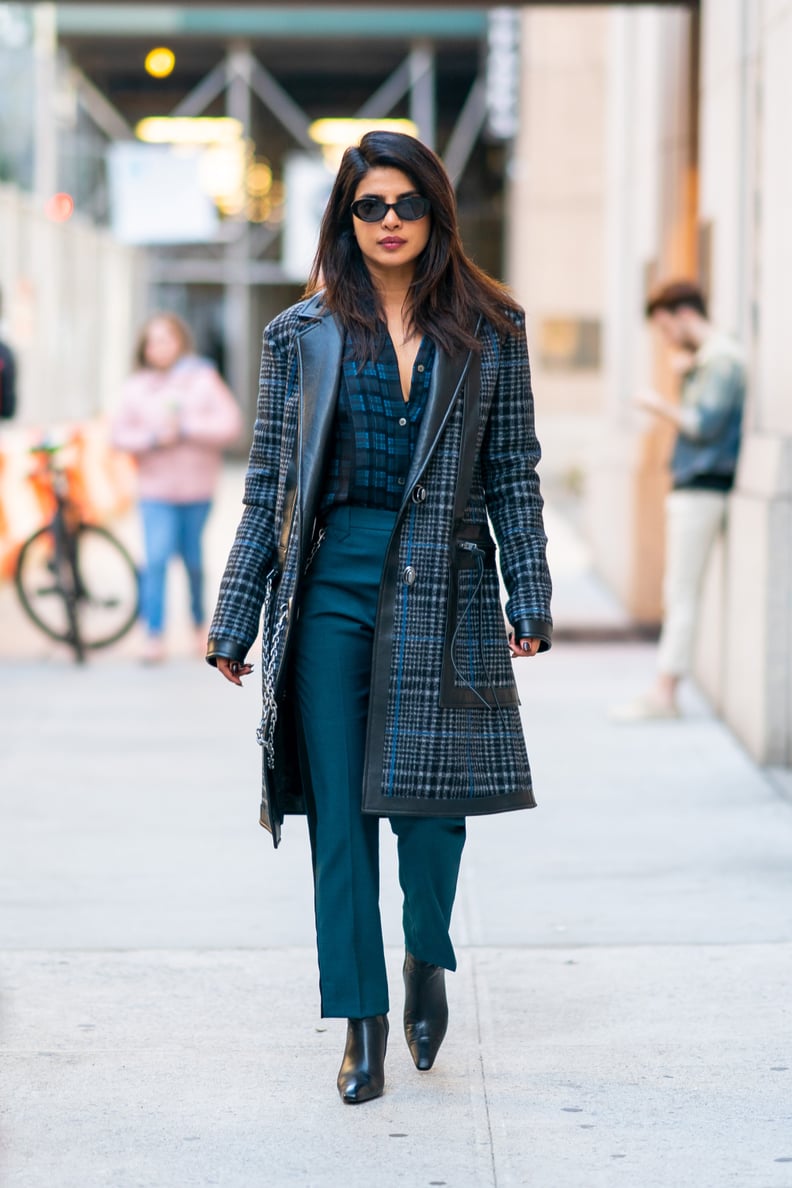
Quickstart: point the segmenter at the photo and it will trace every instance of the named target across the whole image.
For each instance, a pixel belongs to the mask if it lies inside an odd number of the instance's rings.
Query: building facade
[[[755,758],[768,765],[792,764],[792,366],[785,335],[787,279],[792,268],[792,169],[788,149],[792,127],[789,62],[792,58],[792,0],[703,0],[699,8],[587,7],[524,10],[522,124],[515,148],[511,192],[511,278],[527,309],[534,336],[535,377],[550,477],[583,474],[587,531],[596,565],[638,622],[658,621],[663,560],[663,504],[672,434],[663,426],[647,425],[632,408],[633,395],[649,384],[671,395],[675,383],[643,322],[644,299],[654,282],[679,275],[698,276],[709,294],[713,321],[742,340],[749,358],[750,390],[742,452],[726,535],[710,559],[695,674],[713,703]],[[580,347],[588,332],[589,354]]]

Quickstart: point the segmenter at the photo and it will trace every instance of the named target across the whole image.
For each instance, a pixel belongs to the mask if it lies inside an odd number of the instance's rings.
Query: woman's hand
[[[509,647],[513,656],[521,658],[528,656],[532,657],[536,655],[539,649],[541,641],[537,638],[531,638],[521,639],[519,643],[515,642],[513,632],[510,632],[508,639]]]
[[[684,428],[684,417],[683,410],[677,405],[672,403],[653,391],[647,390],[640,394],[634,402],[638,408],[651,413],[671,422],[679,428]]]
[[[643,411],[662,416],[667,416],[669,408],[673,407],[667,400],[658,393],[651,389],[645,389],[637,394],[633,402],[635,407]]]
[[[216,661],[217,670],[222,673],[226,680],[238,686],[242,686],[242,682],[241,677],[249,675],[253,670],[253,666],[249,664],[230,660],[224,657],[218,657]]]
[[[156,437],[156,443],[160,448],[171,446],[177,443],[182,438],[182,432],[179,418],[176,413],[169,412],[163,420]]]

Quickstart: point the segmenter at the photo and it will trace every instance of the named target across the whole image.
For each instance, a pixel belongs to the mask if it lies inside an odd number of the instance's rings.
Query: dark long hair
[[[458,227],[455,197],[451,182],[440,159],[417,139],[401,133],[375,131],[365,134],[358,145],[345,150],[322,221],[318,247],[305,295],[323,290],[324,305],[339,318],[364,359],[375,357],[379,326],[383,319],[381,304],[355,237],[350,207],[359,183],[373,167],[393,167],[409,177],[417,192],[430,200],[432,225],[428,243],[417,260],[407,299],[412,328],[428,336],[448,354],[463,349],[480,349],[474,332],[480,314],[500,333],[515,333],[517,328],[512,314],[520,309],[506,288],[478,268],[465,254]]]

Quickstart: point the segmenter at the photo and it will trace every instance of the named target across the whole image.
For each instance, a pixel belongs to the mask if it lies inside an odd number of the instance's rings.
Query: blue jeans
[[[144,534],[145,562],[141,583],[141,614],[150,634],[159,635],[163,632],[164,622],[166,574],[169,560],[174,555],[180,555],[186,568],[189,584],[191,613],[194,624],[199,627],[204,621],[202,558],[201,539],[210,508],[210,501],[181,504],[151,500],[141,500],[140,505]]]

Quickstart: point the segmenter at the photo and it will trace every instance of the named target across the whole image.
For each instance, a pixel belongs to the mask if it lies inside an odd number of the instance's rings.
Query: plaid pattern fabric
[[[392,641],[375,640],[375,664],[387,664],[389,675],[384,735],[369,738],[364,809],[383,813],[431,811],[452,815],[494,811],[533,805],[530,770],[517,706],[444,709],[439,703],[450,574],[449,557],[463,415],[462,400],[456,400],[420,480],[427,496],[422,503],[407,503],[392,543],[400,569],[414,568],[415,581],[396,585]],[[529,363],[524,333],[501,338],[486,324],[481,329],[479,449],[464,521],[486,527],[488,514],[497,540],[501,572],[508,592],[507,613],[511,621],[526,617],[550,623],[551,584],[546,562],[541,497],[536,467],[541,454],[534,430]],[[265,331],[259,408],[246,483],[245,508],[227,566],[210,635],[237,640],[249,648],[256,635],[267,571],[272,564],[283,515],[284,489],[298,429],[299,389],[296,358],[297,336],[316,332],[317,318],[306,320],[306,312],[317,308],[315,302],[295,306],[278,316]],[[482,671],[473,675],[502,689],[514,686],[497,586],[490,576],[482,588],[480,649],[468,659]],[[273,612],[295,612],[303,558],[295,531],[288,550]]]
[[[299,396],[294,334],[302,324],[295,319],[287,323],[288,310],[266,328],[259,375],[259,397],[243,497],[244,508],[221,582],[209,637],[232,640],[248,650],[258,634],[267,577],[275,562],[279,527],[283,519],[287,474],[298,429]],[[296,578],[298,557],[295,551],[288,558],[279,589],[293,588]],[[283,332],[288,323],[290,332]]]
[[[348,336],[345,344],[337,413],[335,443],[329,466],[320,508],[322,512],[334,505],[346,504],[397,511],[404,499],[405,483],[430,385],[435,352],[434,344],[427,338],[423,339],[414,363],[409,402],[404,402],[396,354],[390,335],[383,326],[378,359],[359,365]]]
[[[422,480],[429,496],[423,505],[410,507],[399,542],[399,565],[416,569],[415,583],[397,587],[396,634],[390,668],[390,692],[382,757],[378,764],[380,794],[374,793],[374,779],[366,786],[367,807],[381,811],[420,811],[421,802],[445,802],[449,814],[498,810],[534,804],[531,775],[518,705],[471,709],[441,707],[438,691],[445,635],[445,611],[452,574],[448,562],[456,467],[462,429],[463,407],[458,401]],[[541,455],[534,431],[528,355],[523,336],[500,340],[486,328],[481,363],[482,386],[480,447],[464,521],[485,527],[489,513],[499,548],[500,565],[508,593],[508,619],[535,618],[550,622],[551,583],[546,564],[541,495],[535,467]],[[474,684],[505,689],[514,685],[496,574],[488,569],[476,612],[481,622],[479,646],[463,653],[461,668]],[[459,600],[458,613],[463,614],[466,602]],[[470,571],[458,575],[464,581]]]

